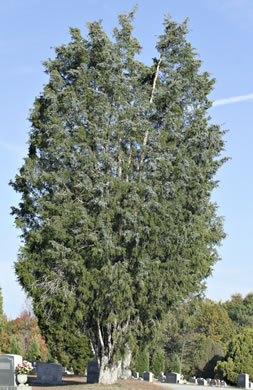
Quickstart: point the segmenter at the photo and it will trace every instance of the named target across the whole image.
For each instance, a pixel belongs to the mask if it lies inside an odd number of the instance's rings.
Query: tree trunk
[[[108,361],[108,357],[104,356],[105,357],[102,357],[100,361],[99,378],[99,383],[102,384],[107,385],[112,384],[116,382],[118,378],[118,372],[121,361],[113,364],[109,364]]]
[[[120,360],[119,365],[118,374],[118,378],[123,379],[128,379],[131,375],[131,371],[129,368],[131,362],[131,358],[132,354],[130,349],[128,345],[127,346],[127,354]]]
[[[131,372],[128,367],[129,367],[131,360],[131,351],[128,347],[128,351],[125,357],[114,363],[109,363],[109,360],[107,356],[104,356],[100,359],[99,364],[99,383],[106,385],[115,383],[116,382],[118,378],[123,379],[127,379],[131,376]]]
[[[155,76],[153,82],[151,94],[149,103],[152,104],[155,91],[156,87],[157,80],[160,69],[161,61],[162,61],[161,58],[160,58],[157,64],[157,66]],[[145,156],[145,147],[148,141],[149,133],[149,129],[147,126],[145,133],[142,146],[141,160],[140,161],[139,169],[140,171],[141,167],[143,164]]]

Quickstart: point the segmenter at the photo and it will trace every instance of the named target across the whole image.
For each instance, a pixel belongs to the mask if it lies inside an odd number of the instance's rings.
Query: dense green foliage
[[[172,372],[181,373],[181,363],[178,355],[176,354],[178,353],[173,352],[170,356],[169,358],[168,371]]]
[[[238,330],[239,330],[246,327],[253,327],[253,293],[248,293],[250,294],[246,295],[244,299],[242,298],[241,294],[236,294],[232,295],[231,300],[226,302],[225,303],[224,305],[227,311],[229,316],[236,326]]]
[[[32,341],[29,346],[28,351],[27,357],[28,361],[32,362],[38,359],[41,359],[41,354],[40,349],[38,344],[37,339],[35,336],[32,340]]]
[[[165,371],[165,361],[164,350],[161,348],[156,348],[153,354],[152,359],[152,365],[151,363],[152,373],[156,376],[160,375],[158,374]]]
[[[202,377],[214,377],[215,374],[214,369],[218,360],[222,359],[226,352],[226,345],[235,335],[235,327],[227,312],[221,303],[216,303],[208,299],[202,300],[195,299],[184,304],[179,305],[171,314],[168,322],[166,331],[163,337],[165,350],[169,358],[168,366],[169,370],[173,369],[183,374],[187,377],[194,375]]]
[[[22,196],[20,204],[12,210],[16,218],[16,224],[22,231],[23,243],[15,266],[19,281],[33,300],[34,310],[44,335],[53,333],[50,324],[57,324],[63,329],[79,329],[89,338],[100,367],[100,380],[106,382],[103,371],[113,369],[131,338],[149,339],[157,330],[171,308],[190,294],[199,294],[219,257],[216,249],[224,236],[222,221],[216,214],[216,205],[211,202],[211,192],[217,185],[215,174],[224,161],[220,156],[224,146],[223,133],[218,126],[210,124],[207,111],[211,104],[207,97],[215,83],[206,72],[200,73],[201,62],[186,39],[187,23],[178,24],[167,17],[164,22],[164,33],[158,37],[157,48],[158,57],[150,67],[136,60],[134,55],[140,52],[140,45],[132,35],[133,12],[119,17],[120,28],[114,28],[114,41],[110,40],[98,22],[88,24],[88,37],[84,39],[78,29],[71,29],[71,43],[56,48],[56,58],[44,63],[49,80],[40,96],[36,98],[30,118],[29,154],[11,186]]]
[[[25,310],[14,320],[8,321],[7,317],[2,314],[2,327],[0,327],[0,351],[3,353],[17,353],[23,356],[23,358],[31,362],[38,359],[43,361],[58,362],[62,364],[69,369],[72,368],[75,374],[83,374],[87,368],[87,362],[93,355],[90,347],[88,338],[81,333],[79,329],[64,329],[56,323],[54,324],[50,323],[50,328],[46,332],[48,342],[47,346],[41,335],[37,319],[29,310]],[[50,351],[47,349],[50,345]]]
[[[70,370],[72,368],[74,373],[79,375],[83,375],[88,365],[88,360],[93,360],[93,356],[88,338],[77,328],[75,328],[69,324],[64,327],[62,322],[50,322],[50,324],[40,322],[47,341],[50,352],[50,358],[52,361],[56,361],[60,362],[63,366]]]
[[[22,354],[21,345],[18,341],[15,335],[13,335],[10,340],[9,352],[10,354],[14,354],[21,355]]]
[[[223,361],[218,361],[216,368],[217,373],[228,381],[229,383],[236,384],[237,380],[238,374],[243,373],[248,373],[251,381],[253,380],[253,329],[248,329],[246,328],[229,343],[226,355]]]
[[[150,363],[149,365],[150,360],[150,356],[148,348],[148,346],[143,346],[139,348],[138,348],[135,359],[135,369],[138,373],[139,371],[139,375],[142,376],[143,372],[148,372],[150,367]]]

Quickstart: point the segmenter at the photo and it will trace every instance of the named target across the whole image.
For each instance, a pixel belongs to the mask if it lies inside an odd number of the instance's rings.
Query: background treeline
[[[179,372],[186,378],[195,375],[199,377],[224,379],[231,384],[236,384],[238,373],[247,372],[253,381],[253,293],[249,293],[244,299],[240,294],[234,294],[229,301],[217,303],[209,299],[203,299],[188,301],[178,306],[175,310],[170,312],[166,325],[158,343],[155,341],[155,345],[148,350],[140,347],[135,353],[132,362],[133,368],[141,372],[150,368],[156,375],[161,371],[172,371]]]
[[[209,299],[194,299],[178,306],[175,310],[170,312],[168,319],[163,328],[163,332],[149,342],[145,338],[145,343],[131,346],[133,354],[132,355],[131,368],[141,374],[145,371],[151,370],[157,376],[160,372],[172,371],[179,372],[186,378],[194,375],[204,377],[214,377],[221,378],[232,384],[236,383],[238,373],[247,372],[253,381],[253,293],[249,293],[244,299],[240,294],[234,294],[229,301],[217,303]],[[47,342],[42,338],[37,319],[29,308],[25,309],[16,320],[8,320],[3,313],[3,301],[0,289],[0,353],[16,353],[31,361],[38,359],[45,361],[58,361],[68,368],[73,368],[76,374],[83,374],[87,366],[88,360],[92,359],[92,352],[89,345],[88,339],[78,332],[78,329],[71,329],[71,324],[63,326],[55,322],[55,327],[42,330],[46,336]]]
[[[34,361],[38,359],[41,359],[45,361],[49,358],[47,345],[41,336],[40,330],[38,326],[37,318],[33,314],[28,302],[26,308],[15,320],[8,320],[7,316],[3,312],[3,300],[0,288],[0,352],[2,353],[19,354],[30,361]]]

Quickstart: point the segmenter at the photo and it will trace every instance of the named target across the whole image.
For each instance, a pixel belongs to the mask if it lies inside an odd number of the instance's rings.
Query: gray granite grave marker
[[[98,361],[88,361],[87,379],[87,383],[98,383],[99,379],[99,368],[97,362]]]
[[[143,372],[143,375],[142,376],[145,381],[152,382],[153,378],[153,376],[152,372]]]
[[[62,365],[54,363],[51,363],[37,362],[36,369],[37,367],[37,379],[33,383],[49,384],[53,385],[62,384],[62,371],[63,373]]]
[[[205,386],[207,385],[207,381],[203,378],[197,378],[197,381],[198,385]]]
[[[239,374],[238,377],[237,382],[237,386],[241,388],[249,388],[249,375],[245,373],[241,373],[243,374]]]
[[[8,357],[1,357],[0,355],[0,386],[16,386],[16,383],[14,369],[14,360]]]
[[[179,373],[169,372],[170,373],[166,373],[166,377],[165,382],[168,383],[179,383],[180,378],[180,374]]]

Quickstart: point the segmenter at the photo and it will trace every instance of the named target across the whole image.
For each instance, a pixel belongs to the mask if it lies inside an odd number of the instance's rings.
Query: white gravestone
[[[12,387],[18,386],[17,385],[16,378],[16,374],[15,370],[18,364],[22,364],[22,356],[13,354],[3,354],[1,355],[0,356],[0,386],[1,388],[5,386]]]
[[[3,354],[1,355],[0,356],[0,390],[32,390],[31,386],[19,384],[17,382],[16,368],[18,364],[22,364],[22,356],[13,354]]]

